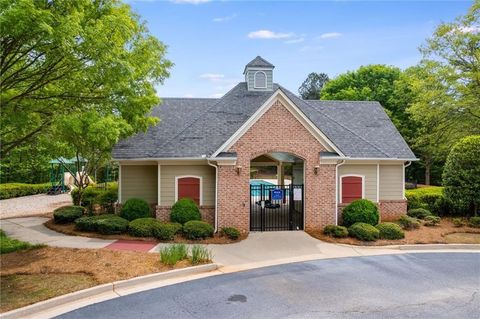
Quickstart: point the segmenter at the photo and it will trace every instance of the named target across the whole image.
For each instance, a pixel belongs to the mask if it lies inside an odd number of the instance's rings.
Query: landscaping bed
[[[0,307],[0,312],[4,312],[50,298],[101,284],[190,266],[192,264],[190,260],[186,259],[176,262],[174,266],[164,265],[160,260],[159,254],[143,252],[84,249],[58,248],[46,247],[32,250],[24,250],[2,255],[0,262],[0,286],[1,290]]]
[[[458,243],[463,243],[467,244],[474,243],[480,243],[480,229],[466,226],[459,227],[455,227],[450,217],[443,217],[438,225],[431,227],[421,225],[419,229],[411,230],[405,230],[405,238],[396,240],[386,240],[380,239],[376,241],[362,241],[352,237],[336,238],[324,234],[322,230],[306,231],[313,237],[327,242],[357,245],[379,246],[388,245],[411,244],[435,244]]]

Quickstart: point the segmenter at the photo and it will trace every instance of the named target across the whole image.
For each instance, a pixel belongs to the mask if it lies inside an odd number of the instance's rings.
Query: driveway
[[[2,200],[0,200],[0,219],[38,215],[49,213],[59,207],[72,204],[72,200],[70,194],[50,195],[40,194],[38,195],[26,196]]]
[[[480,253],[416,253],[411,254],[345,258],[295,263],[215,276],[134,294],[84,307],[57,317],[66,319],[81,318],[176,318],[384,318],[478,318],[480,307]]]

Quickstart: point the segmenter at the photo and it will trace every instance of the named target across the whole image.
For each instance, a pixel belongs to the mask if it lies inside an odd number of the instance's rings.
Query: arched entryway
[[[254,158],[250,162],[250,231],[299,230],[303,230],[304,226],[304,160],[301,158],[290,153],[282,152],[273,152],[260,155]]]

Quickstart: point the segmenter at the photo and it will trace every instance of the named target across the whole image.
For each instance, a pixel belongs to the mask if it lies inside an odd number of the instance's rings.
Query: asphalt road
[[[92,305],[64,314],[58,318],[176,318],[365,318],[480,318],[480,253],[423,253],[411,254],[346,258],[297,263],[211,277],[139,293]]]

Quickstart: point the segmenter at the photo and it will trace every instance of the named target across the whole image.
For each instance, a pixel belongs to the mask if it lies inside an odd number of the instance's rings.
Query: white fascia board
[[[340,156],[336,157],[325,157],[319,156],[323,160],[339,160],[358,161],[367,161],[365,160],[372,161],[419,161],[418,157],[413,159],[409,158],[404,158],[406,159],[398,158],[360,158],[344,157]]]
[[[342,155],[344,154],[321,132],[289,98],[278,88],[267,101],[243,124],[217,151],[213,153],[212,157],[216,156],[220,153],[227,150],[239,140],[270,108],[278,98],[284,103],[284,105],[294,116],[322,145],[325,143],[334,151]]]

